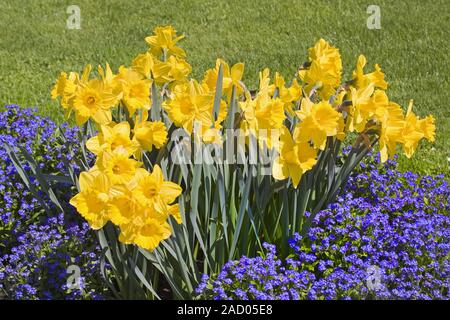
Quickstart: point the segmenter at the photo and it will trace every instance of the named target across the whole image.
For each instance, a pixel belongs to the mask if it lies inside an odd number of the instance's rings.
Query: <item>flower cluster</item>
[[[172,204],[181,192],[181,187],[174,183],[165,181],[160,167],[156,165],[152,173],[140,168],[136,168],[134,160],[128,158],[128,154],[122,148],[111,156],[104,153],[96,165],[88,172],[82,172],[80,176],[80,192],[69,201],[89,223],[92,228],[96,230],[101,228],[109,221],[120,227],[121,232],[119,238],[121,242],[128,244],[132,243],[151,251],[155,249],[161,241],[169,237],[171,233],[171,228],[167,220],[172,215],[178,223],[182,222],[178,204]]]
[[[0,164],[0,231],[0,247],[8,248],[8,243],[13,243],[9,238],[18,234],[27,224],[35,222],[31,217],[36,217],[43,212],[43,208],[39,200],[34,196],[23,182],[13,163],[9,157],[5,147],[6,143],[17,151],[19,146],[25,149],[35,159],[43,173],[65,173],[65,161],[71,162],[75,171],[79,171],[78,165],[72,160],[79,152],[78,128],[70,128],[63,124],[61,128],[67,141],[66,144],[59,142],[56,133],[57,125],[47,118],[40,117],[35,114],[36,110],[28,109],[23,109],[15,105],[7,105],[4,112],[0,112],[0,156],[3,160]],[[62,199],[67,199],[72,189],[66,185],[59,183],[57,189]],[[39,191],[39,197],[51,207],[51,203],[39,189],[38,183],[32,179],[33,186]],[[25,165],[24,169],[28,171],[30,166]]]
[[[75,172],[80,170],[75,160],[80,157],[78,129],[62,125],[59,129],[68,143],[59,142],[57,131],[57,125],[48,118],[37,116],[34,109],[23,109],[15,105],[7,105],[4,112],[0,112],[0,155],[3,160],[0,165],[0,295],[5,293],[8,298],[20,299],[81,298],[100,298],[104,293],[100,282],[99,261],[100,253],[93,234],[74,212],[67,212],[65,216],[57,215],[57,211],[33,178],[30,182],[37,191],[37,195],[33,194],[24,183],[5,149],[5,143],[17,150],[21,147],[33,156],[42,172],[48,174],[66,174],[66,162],[71,163]],[[69,275],[66,270],[71,265],[76,265],[81,269],[80,290],[67,288],[67,279]],[[63,183],[56,183],[54,189],[61,201],[68,201],[73,188]],[[30,171],[29,165],[23,165],[25,171]],[[42,202],[46,204],[49,211],[44,210]]]
[[[11,248],[10,252],[0,256],[0,290],[6,293],[7,297],[14,299],[102,299],[107,292],[103,285],[100,273],[100,248],[96,245],[92,232],[86,223],[66,223],[62,214],[55,217],[47,218],[42,224],[31,224],[21,234],[17,236],[15,245]],[[75,277],[70,281],[70,266],[77,268],[79,277]]]
[[[395,169],[395,162],[390,160],[382,169],[373,161],[362,164],[362,169],[351,177],[343,196],[317,215],[305,239],[297,234],[290,242],[293,252],[286,260],[276,258],[276,246],[265,244],[267,252],[264,257],[249,258],[243,257],[238,261],[228,262],[217,277],[212,279],[204,278],[197,292],[216,299],[424,299],[450,299],[450,265],[448,259],[450,252],[450,218],[448,214],[450,207],[450,185],[441,175],[434,178],[429,176],[420,177],[410,172],[401,173]]]
[[[341,85],[342,64],[339,51],[321,38],[309,51],[309,61],[297,72],[302,82],[304,95],[302,99],[297,99],[299,108],[294,112],[299,122],[295,125],[292,133],[285,127],[281,130],[279,151],[280,155],[275,161],[273,168],[273,176],[280,180],[290,177],[296,188],[303,173],[312,168],[316,162],[317,150],[325,150],[327,137],[334,137],[339,140],[343,140],[347,132],[355,132],[359,134],[358,140],[371,148],[372,143],[370,137],[374,135],[379,142],[382,163],[395,155],[397,145],[401,144],[407,157],[411,157],[422,138],[433,142],[435,138],[435,128],[434,119],[431,115],[421,120],[412,112],[412,100],[405,116],[401,107],[389,99],[386,93],[387,85],[380,67],[375,64],[375,72],[365,74],[363,69],[366,63],[364,55],[359,56],[352,80]],[[289,92],[285,87],[279,86],[279,92]],[[297,83],[293,82],[291,89],[296,92]]]
[[[77,72],[61,73],[51,93],[53,99],[60,97],[61,106],[65,109],[67,118],[74,111],[76,123],[81,126],[90,119],[101,125],[109,125],[112,121],[112,110],[118,106],[125,106],[130,116],[134,115],[136,111],[147,112],[151,107],[151,84],[166,85],[172,88],[176,83],[185,81],[191,71],[191,67],[184,59],[185,54],[183,50],[175,45],[183,36],[177,36],[175,28],[169,27],[157,27],[154,31],[154,35],[145,38],[150,47],[148,51],[137,56],[133,61],[131,67],[121,66],[117,74],[113,73],[108,63],[105,68],[98,66],[99,77],[90,78],[92,67],[88,64],[80,76]],[[147,117],[139,117],[142,119]]]
[[[184,51],[175,44],[181,39],[172,27],[161,27],[154,30],[154,35],[145,39],[150,46],[148,52],[138,55],[133,61],[131,69],[121,65],[117,74],[113,74],[108,64],[105,69],[99,66],[98,71],[101,77],[90,79],[91,66],[87,66],[81,76],[74,72],[67,74],[63,72],[52,91],[52,98],[61,97],[61,104],[66,110],[68,116],[74,110],[77,125],[85,124],[90,118],[96,124],[99,130],[98,135],[88,140],[86,146],[96,157],[95,165],[88,171],[80,173],[79,182],[80,192],[69,201],[89,223],[93,229],[100,229],[109,221],[120,227],[120,241],[128,244],[132,243],[149,250],[154,250],[160,242],[170,236],[171,230],[168,220],[171,215],[181,224],[181,216],[178,204],[173,204],[182,191],[179,185],[164,180],[162,169],[156,164],[151,173],[142,167],[143,152],[163,147],[167,140],[167,129],[163,121],[148,121],[148,112],[151,106],[151,87],[157,84],[176,88],[178,82],[182,82],[191,71],[189,64],[183,60]],[[132,131],[128,121],[113,122],[113,109],[126,108],[127,117],[135,123]]]
[[[223,123],[227,116],[228,105],[226,101],[221,99],[219,105],[219,109],[217,115],[214,114],[214,101],[220,66],[223,66],[222,91],[222,95],[226,95],[228,102],[232,97],[233,90],[242,93],[241,79],[244,71],[244,65],[240,62],[231,67],[224,61],[218,58],[215,68],[207,70],[202,81],[198,81],[194,79],[182,82],[174,86],[168,100],[164,102],[163,107],[167,112],[168,116],[173,123],[177,126],[185,129],[188,134],[192,134],[195,124],[200,125],[196,133],[200,135],[205,143],[218,143],[222,141],[220,131],[223,127]]]
[[[98,157],[95,166],[80,176],[81,192],[71,202],[96,230],[110,220],[121,228],[121,241],[134,244],[152,250],[171,233],[167,218],[172,215],[181,221],[179,208],[173,203],[181,193],[181,188],[173,183],[165,182],[155,157],[148,161],[154,171],[151,175],[143,168],[143,156],[155,149],[161,149],[168,141],[167,127],[181,127],[188,135],[200,136],[204,143],[222,144],[226,129],[239,130],[247,143],[251,137],[256,139],[261,150],[277,154],[271,169],[274,180],[283,180],[297,188],[303,175],[316,166],[320,152],[326,150],[327,142],[343,141],[349,131],[358,133],[354,149],[369,148],[379,140],[381,158],[383,162],[394,155],[398,145],[402,145],[407,156],[411,157],[422,138],[434,142],[435,130],[434,119],[431,115],[422,120],[413,113],[411,103],[405,116],[399,105],[389,100],[386,93],[387,85],[380,67],[376,64],[374,72],[364,74],[365,58],[360,56],[351,80],[341,84],[342,64],[339,50],[321,38],[309,51],[309,61],[303,65],[289,84],[277,72],[271,82],[269,68],[260,73],[259,89],[252,94],[243,83],[244,63],[238,63],[231,66],[221,59],[217,59],[215,67],[206,71],[202,80],[188,79],[192,69],[185,59],[186,54],[177,44],[184,36],[178,36],[173,26],[156,27],[153,35],[145,38],[150,47],[148,51],[137,56],[130,67],[121,66],[115,75],[109,67],[98,67],[99,77],[90,78],[91,66],[87,66],[82,74],[62,72],[52,91],[52,98],[59,98],[67,116],[74,112],[77,125],[84,125],[90,120],[98,126],[99,134],[86,145]]]

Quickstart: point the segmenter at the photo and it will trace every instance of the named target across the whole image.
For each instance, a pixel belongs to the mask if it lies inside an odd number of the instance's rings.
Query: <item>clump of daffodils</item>
[[[115,74],[108,65],[97,69],[98,76],[91,76],[92,68],[88,65],[82,74],[62,72],[51,93],[53,98],[60,97],[60,102],[68,117],[73,114],[77,125],[84,125],[89,121],[97,126],[98,134],[87,141],[86,147],[97,156],[95,164],[90,170],[82,173],[79,179],[79,192],[70,202],[94,229],[101,229],[109,220],[120,228],[120,241],[152,250],[163,240],[171,235],[170,217],[180,224],[183,220],[177,200],[182,192],[180,185],[166,180],[156,157],[144,166],[149,154],[164,147],[168,141],[168,126],[181,128],[189,135],[193,135],[195,123],[199,123],[203,143],[221,144],[225,138],[224,129],[238,129],[247,137],[254,136],[259,146],[277,152],[272,167],[272,178],[297,188],[304,174],[316,166],[320,155],[328,146],[328,141],[343,141],[352,133],[357,137],[355,143],[366,145],[370,148],[378,141],[382,163],[395,154],[400,145],[407,157],[412,157],[421,139],[434,141],[435,128],[433,115],[422,119],[414,114],[411,102],[405,115],[401,106],[390,100],[386,92],[388,85],[380,66],[375,65],[373,72],[365,73],[366,58],[360,55],[351,79],[342,84],[342,63],[339,50],[321,38],[309,51],[309,57],[289,84],[278,72],[271,78],[269,68],[261,71],[258,91],[251,93],[243,82],[244,64],[240,63],[231,66],[219,58],[214,68],[208,69],[201,80],[189,78],[192,68],[185,59],[187,53],[177,45],[184,36],[178,36],[174,27],[157,27],[152,35],[146,38],[149,49],[135,58],[129,67],[121,66]],[[151,114],[155,104],[160,106],[156,117]]]
[[[61,97],[61,105],[65,109],[67,118],[74,113],[77,125],[83,125],[90,121],[96,124],[99,133],[87,141],[86,148],[97,156],[94,166],[88,171],[81,173],[79,179],[79,193],[69,201],[87,221],[93,229],[101,229],[109,220],[120,228],[119,241],[128,244],[135,244],[151,251],[155,249],[161,241],[168,238],[172,233],[168,218],[172,216],[177,223],[182,222],[179,206],[176,200],[183,190],[178,184],[165,180],[162,170],[158,164],[154,164],[150,170],[143,168],[142,154],[162,147],[167,142],[168,136],[166,125],[161,121],[149,121],[148,113],[152,104],[151,89],[152,85],[168,85],[173,88],[179,82],[184,83],[191,70],[190,66],[184,59],[184,51],[175,45],[180,38],[172,27],[155,28],[155,34],[145,39],[152,46],[147,52],[138,55],[133,61],[131,67],[121,66],[115,75],[109,65],[98,67],[98,77],[91,77],[92,66],[88,65],[81,75],[74,72],[68,74],[62,72],[51,93],[53,98]],[[127,121],[117,121],[119,112],[127,114]]]

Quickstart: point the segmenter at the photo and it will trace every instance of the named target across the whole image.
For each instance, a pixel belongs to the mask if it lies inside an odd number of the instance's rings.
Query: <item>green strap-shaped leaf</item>
[[[47,204],[40,196],[38,191],[34,185],[31,182],[29,174],[25,171],[21,162],[18,158],[15,151],[12,147],[7,144],[4,145],[8,155],[20,177],[27,188],[40,203],[46,212],[50,213],[51,211]]]
[[[222,95],[223,74],[223,64],[221,63],[219,67],[217,79],[216,84],[216,90],[214,100],[213,112],[213,116],[214,120],[217,120],[220,112],[220,106]]]
[[[229,129],[233,129],[234,127],[235,118],[235,114],[237,107],[236,88],[233,84],[231,97],[230,101],[230,105],[228,109],[228,114],[227,116],[225,128]]]
[[[236,224],[233,236],[233,240],[232,245],[230,250],[229,259],[234,259],[235,257],[235,253],[237,242],[240,236],[242,224],[245,216],[247,205],[248,207],[248,200],[251,188],[252,176],[249,174],[247,177],[247,181],[245,182],[245,186],[242,192],[241,200],[239,204],[239,210]]]
[[[189,216],[192,227],[195,234],[202,250],[203,250],[205,256],[205,260],[209,268],[211,268],[210,258],[209,257],[208,252],[206,248],[204,236],[205,236],[201,231],[196,220],[199,219],[199,214],[198,205],[199,207],[198,197],[199,191],[201,187],[202,165],[200,164],[195,164],[193,167],[193,178],[191,187],[190,192],[191,202],[190,200],[191,208],[190,214]]]
[[[151,92],[152,106],[150,112],[152,121],[159,121],[161,118],[161,113],[160,100],[158,96],[158,91],[155,82],[152,82],[151,88]]]

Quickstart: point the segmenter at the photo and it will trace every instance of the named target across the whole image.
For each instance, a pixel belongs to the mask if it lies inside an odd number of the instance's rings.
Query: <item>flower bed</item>
[[[360,171],[351,177],[343,195],[334,203],[317,215],[306,238],[296,235],[290,242],[292,253],[286,261],[276,257],[276,246],[265,244],[265,256],[253,258],[243,257],[239,260],[228,262],[222,269],[221,273],[210,280],[206,275],[197,291],[205,297],[219,299],[450,299],[450,184],[440,176],[434,177],[426,176],[422,177],[410,172],[402,173],[396,170],[394,161],[390,161],[387,167],[381,167],[374,162],[362,163]]]
[[[276,258],[276,246],[265,244],[264,257],[243,257],[238,261],[228,262],[217,277],[205,277],[197,290],[204,298],[227,299],[364,299],[370,298],[409,299],[450,299],[450,265],[448,258],[450,251],[450,202],[450,184],[441,177],[421,177],[409,172],[403,173],[397,171],[395,161],[390,161],[384,166],[379,165],[378,160],[367,159],[350,178],[343,195],[327,209],[318,214],[306,238],[296,235],[290,242],[292,252],[288,259]],[[0,188],[5,202],[2,208],[2,233],[10,232],[8,237],[2,238],[2,249],[0,257],[0,272],[1,288],[8,298],[21,299],[49,299],[104,298],[110,295],[107,288],[102,285],[99,264],[100,253],[93,233],[75,212],[65,219],[62,215],[46,216],[40,219],[33,216],[41,211],[38,201],[26,190],[11,163],[6,161],[2,169],[5,174]],[[3,131],[0,137],[4,141],[12,141],[25,147],[42,160],[41,167],[48,172],[59,172],[57,159],[61,160],[67,151],[53,139],[56,125],[47,119],[36,116],[31,111],[7,105],[7,111],[0,113]],[[81,267],[81,290],[67,288],[67,267],[73,264]],[[67,129],[66,134],[73,142],[77,142],[76,129]],[[371,282],[371,272],[380,272],[380,282]],[[53,150],[53,154],[43,153],[44,150]]]
[[[358,257],[358,247],[372,249],[383,234],[387,242],[407,229],[407,225],[372,225],[364,230],[359,219],[385,220],[372,214],[384,211],[371,201],[381,195],[373,189],[378,177],[369,177],[365,186],[363,176],[354,177],[355,169],[373,149],[377,148],[381,162],[385,163],[401,149],[408,158],[413,156],[421,140],[435,141],[435,120],[432,115],[422,118],[414,114],[412,99],[406,111],[388,97],[386,76],[378,64],[373,71],[365,74],[366,58],[360,54],[350,79],[344,80],[340,50],[322,38],[309,49],[307,59],[288,83],[277,71],[273,74],[266,68],[260,72],[258,90],[249,90],[243,81],[244,63],[229,64],[221,59],[198,80],[190,76],[192,70],[179,43],[182,38],[172,26],[156,27],[153,33],[145,39],[149,48],[134,59],[128,67],[122,64],[115,73],[107,63],[94,71],[89,63],[81,74],[75,71],[61,72],[51,92],[52,98],[58,99],[67,119],[72,118],[79,127],[76,140],[65,127],[47,136],[44,143],[38,138],[35,145],[23,147],[7,135],[4,142],[5,152],[20,178],[29,191],[37,212],[29,217],[23,209],[4,213],[12,222],[24,219],[25,225],[14,231],[16,223],[5,222],[6,234],[17,234],[17,244],[7,242],[12,253],[3,260],[14,268],[19,256],[28,255],[27,238],[41,240],[40,224],[65,225],[65,232],[50,234],[76,244],[84,227],[72,230],[74,208],[96,233],[100,249],[92,249],[103,278],[103,289],[107,286],[116,298],[127,299],[195,298],[195,288],[202,282],[201,274],[217,275],[225,263],[225,274],[233,263],[226,263],[244,255],[253,257],[268,249],[267,258],[256,262],[269,263],[275,261],[275,248],[262,242],[268,242],[278,247],[288,266],[279,266],[279,272],[297,273],[305,287],[286,288],[277,283],[264,283],[264,290],[247,287],[253,298],[272,297],[274,284],[282,298],[370,297],[352,279],[343,293],[334,294],[326,284],[333,278],[339,279],[344,271],[352,275],[359,274],[351,268],[372,268],[376,279],[376,297],[388,297],[398,288],[386,282],[386,292],[382,291],[380,268],[386,269],[375,252],[365,251]],[[402,219],[408,219],[411,208],[393,202],[391,206]],[[387,188],[388,196],[398,201],[409,191],[400,186],[396,193]],[[437,296],[435,282],[425,287],[424,297]],[[43,248],[34,250],[33,254],[49,257],[50,253]],[[332,229],[333,224],[343,223],[344,231]],[[97,292],[88,291],[88,297],[98,298]],[[227,297],[226,288],[217,297]],[[362,206],[354,199],[365,199]],[[421,212],[414,212],[413,218],[420,217]],[[409,292],[409,297],[423,297]],[[43,238],[53,244],[54,238]],[[226,279],[229,286],[234,280]],[[363,260],[369,256],[376,260]],[[347,185],[350,181],[356,190]],[[20,199],[15,206],[22,206]]]
[[[77,170],[77,165],[72,158],[80,156],[78,148],[79,143],[78,130],[63,125],[60,129],[69,143],[63,144],[58,141],[57,126],[51,120],[36,115],[35,110],[19,108],[15,105],[8,105],[5,112],[0,112],[0,155],[3,160],[0,166],[0,294],[12,299],[54,299],[101,298],[105,291],[101,281],[99,266],[101,256],[95,235],[84,221],[73,211],[65,216],[57,212],[49,198],[41,191],[36,181],[30,181],[37,192],[35,196],[24,183],[2,144],[7,143],[18,148],[23,147],[34,156],[43,173],[64,174],[65,161],[70,161]],[[67,270],[70,265],[75,265],[80,268],[79,289],[73,290],[67,286],[68,275]],[[57,186],[61,198],[68,202],[72,188],[60,182]],[[44,203],[49,210],[44,211]]]

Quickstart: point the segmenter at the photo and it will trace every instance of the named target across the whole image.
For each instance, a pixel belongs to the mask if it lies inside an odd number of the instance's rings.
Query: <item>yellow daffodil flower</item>
[[[192,70],[192,68],[188,62],[181,58],[175,56],[171,56],[165,61],[160,61],[149,52],[140,54],[133,60],[132,65],[133,70],[137,71],[145,77],[154,80],[157,85],[163,85],[163,84],[175,81],[185,81]]]
[[[286,87],[284,78],[277,72],[275,74],[274,84],[269,86],[269,94],[273,97],[277,89],[278,95],[277,95],[284,104],[284,108],[287,113],[291,115],[294,115],[293,107],[293,103],[300,100],[302,94],[302,90],[300,85],[298,84],[297,79],[294,79],[290,87]]]
[[[436,127],[435,124],[435,118],[431,115],[430,115],[425,118],[418,121],[418,125],[424,135],[424,138],[431,142],[434,142],[435,140]]]
[[[178,41],[184,38],[184,35],[180,36],[176,36],[176,30],[171,26],[167,26],[163,27],[158,27],[154,29],[154,35],[146,37],[145,40],[150,46],[150,53],[157,57],[163,56],[164,52],[168,55],[172,55],[180,57],[185,57],[186,55],[183,49],[176,46]]]
[[[113,184],[126,184],[130,182],[134,177],[137,169],[143,164],[135,160],[129,158],[130,156],[127,150],[121,146],[118,146],[114,151],[110,152],[102,152],[99,156],[96,162],[96,166],[101,172],[105,173]]]
[[[61,72],[61,73],[54,86],[51,92],[51,96],[53,100],[58,99],[56,98],[61,97],[61,102],[60,100],[61,105],[65,111],[65,117],[68,118],[72,109],[71,105],[71,101],[73,98],[77,88],[78,74],[74,72],[70,72],[68,76],[66,72]]]
[[[302,120],[298,126],[297,135],[293,138],[306,143],[310,141],[313,143],[314,147],[324,151],[326,145],[327,137],[332,137],[337,135],[342,125],[340,122],[342,115],[338,112],[326,101],[322,101],[317,104],[313,104],[307,97],[302,102],[301,110],[296,112],[297,116]]]
[[[152,151],[153,147],[158,149],[162,147],[167,141],[167,137],[168,135],[166,127],[164,123],[160,121],[136,121],[134,129],[133,141],[139,146],[135,153],[135,157],[140,160],[141,155],[144,150],[148,151]]]
[[[82,125],[91,117],[97,124],[105,125],[111,122],[112,118],[110,109],[116,105],[119,97],[112,92],[112,88],[107,86],[99,79],[92,79],[86,83],[81,81],[75,95],[73,102],[73,108],[75,112],[75,119],[78,126]]]
[[[274,161],[272,168],[272,174],[275,179],[280,180],[291,178],[294,187],[297,188],[303,174],[312,168],[317,161],[317,151],[306,142],[294,141],[289,130],[285,127],[283,127],[281,133],[279,147],[279,156]]]
[[[170,118],[176,126],[182,127],[190,134],[193,132],[194,124],[196,121],[200,126],[201,132],[204,132],[210,128],[215,127],[216,121],[213,117],[214,95],[213,93],[209,91],[207,85],[200,85],[196,80],[191,80],[190,82],[175,86],[171,98],[164,103],[163,107],[167,112]],[[220,123],[226,116],[226,103],[222,100],[221,102],[218,120]]]
[[[316,88],[321,98],[327,100],[335,93],[335,89],[340,85],[342,69],[342,62],[338,49],[332,46],[322,38],[315,45],[315,46],[309,49],[310,66],[305,70],[299,70],[299,78],[305,83],[304,87],[306,94],[310,95],[312,89]]]
[[[221,145],[223,142],[222,136],[221,129],[220,127],[212,127],[214,128],[209,128],[203,131],[201,137],[204,143],[207,144],[216,144]]]
[[[138,172],[138,176],[135,181],[136,186],[133,191],[136,198],[143,206],[152,207],[159,212],[168,213],[169,211],[168,205],[172,204],[179,195],[181,194],[182,190],[180,186],[170,181],[165,181],[161,168],[156,164],[151,174],[146,171],[140,170]]]
[[[97,230],[103,227],[109,219],[108,210],[108,202],[110,198],[110,192],[111,184],[107,176],[101,173],[95,174],[88,172],[82,172],[79,178],[80,192],[70,200],[70,204],[75,207],[80,214],[86,219],[93,230]]]
[[[364,130],[367,120],[372,116],[376,109],[373,103],[372,96],[374,92],[374,84],[372,83],[366,87],[359,89],[351,88],[351,99],[352,105],[350,111],[350,125],[349,129],[352,133],[355,129],[357,132],[361,132]]]
[[[243,120],[241,123],[241,128],[247,135],[251,134],[257,137],[260,142],[265,144],[270,149],[274,146],[274,142],[278,140],[280,130],[286,117],[284,110],[284,104],[279,98],[273,99],[268,95],[259,94],[255,99],[252,99],[250,95],[246,92],[246,100],[238,103],[243,113]]]
[[[397,144],[402,142],[402,131],[405,123],[404,118],[403,112],[400,106],[395,103],[391,102],[385,107],[378,107],[376,113],[376,117],[381,124],[381,128],[379,136],[380,159],[382,163],[386,162],[388,158],[392,158],[396,152]]]
[[[134,219],[132,223],[121,225],[121,232],[119,236],[119,241],[126,244],[135,244],[142,248],[152,251],[158,246],[160,242],[170,237],[172,232],[169,224],[164,220],[155,219],[151,217],[151,213],[146,216],[139,216]],[[146,211],[151,211],[151,208],[147,208]]]
[[[137,200],[131,188],[130,190],[127,185],[116,185],[111,188],[110,194],[112,195],[108,204],[108,214],[111,221],[115,224],[119,226],[127,224],[132,223],[135,218],[145,211],[145,207]]]
[[[375,66],[375,71],[365,75],[363,70],[366,63],[366,59],[364,55],[360,55],[358,58],[356,68],[353,72],[353,85],[358,89],[367,87],[371,82],[377,87],[381,89],[386,90],[388,85],[388,83],[384,80],[385,76],[380,67],[377,63]]]
[[[128,122],[123,122],[110,126],[100,125],[100,131],[98,135],[89,139],[86,143],[88,150],[97,155],[104,151],[111,152],[115,150],[116,148],[121,147],[125,149],[129,155],[133,154],[139,147],[139,144],[135,141],[130,140],[130,126]]]
[[[232,93],[232,89],[234,85],[236,92],[236,97],[243,93],[243,88],[241,84],[242,77],[244,72],[244,63],[237,63],[231,67],[222,59],[217,59],[215,68],[206,71],[202,83],[207,85],[210,91],[215,92],[220,65],[224,66],[223,67],[222,89],[222,93],[226,95],[230,100]]]
[[[127,108],[131,117],[137,110],[149,110],[151,106],[150,91],[151,81],[147,79],[143,79],[141,75],[137,72],[131,69],[121,66],[119,69],[119,74],[115,77],[114,81],[120,86],[123,93],[122,100]]]
[[[434,118],[430,117],[422,120],[413,113],[412,109],[413,105],[413,101],[411,100],[406,114],[404,126],[401,134],[403,138],[403,147],[405,154],[408,158],[411,158],[417,148],[419,142],[422,138],[426,138],[431,141],[434,141],[435,131]]]
[[[167,62],[167,63],[170,67],[170,78],[174,80],[175,81],[183,81],[187,79],[188,75],[192,72],[192,68],[189,63],[184,60],[185,59],[178,58],[174,56],[170,56]]]
[[[173,217],[178,224],[182,224],[182,218],[178,202],[177,204],[172,205],[168,206],[168,209],[169,215]]]

